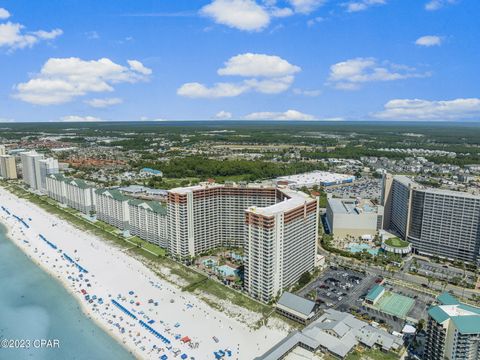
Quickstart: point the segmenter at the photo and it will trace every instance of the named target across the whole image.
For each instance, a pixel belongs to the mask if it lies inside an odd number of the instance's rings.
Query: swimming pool
[[[351,253],[359,253],[365,250],[369,253],[374,256],[378,255],[378,249],[374,248],[367,244],[364,244],[350,243],[347,248]]]
[[[221,274],[226,277],[231,276],[238,276],[238,270],[227,265],[223,265],[216,268],[220,274],[221,272]]]

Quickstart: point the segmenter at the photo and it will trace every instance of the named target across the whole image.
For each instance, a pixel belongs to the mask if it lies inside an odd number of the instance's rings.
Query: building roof
[[[293,310],[306,316],[309,316],[313,311],[315,306],[315,302],[309,300],[288,292],[284,292],[280,298],[277,304],[289,309]]]
[[[480,308],[461,303],[456,298],[449,294],[443,293],[438,298],[438,299],[442,305],[432,307],[428,310],[428,314],[438,323],[443,323],[447,320],[450,319],[461,334],[480,334]]]
[[[150,173],[152,174],[159,175],[163,174],[162,171],[150,168],[143,168],[139,171],[144,172]]]
[[[376,300],[378,297],[385,289],[383,286],[377,284],[369,291],[366,297],[366,300],[372,301],[372,302]]]
[[[148,210],[159,214],[166,215],[167,211],[166,207],[159,202],[155,201],[146,201],[135,199],[130,199],[129,202],[130,205],[142,207]]]
[[[114,189],[96,189],[95,192],[96,194],[106,196],[112,197],[114,200],[121,201],[126,201],[130,199],[130,198],[124,195],[119,191]]]
[[[460,304],[460,301],[454,297],[454,296],[447,292],[444,292],[438,296],[437,299],[442,305],[453,305]]]

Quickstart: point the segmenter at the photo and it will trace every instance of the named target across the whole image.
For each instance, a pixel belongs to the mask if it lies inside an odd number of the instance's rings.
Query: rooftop
[[[439,323],[443,323],[450,319],[461,334],[480,334],[480,308],[461,303],[454,297],[450,295],[441,294],[438,299],[441,303],[445,302],[449,303],[432,307],[428,310],[428,314],[436,321]]]
[[[313,311],[315,306],[315,302],[306,299],[296,295],[288,292],[284,292],[280,298],[277,304],[287,308],[293,310],[306,316],[309,316]]]
[[[377,298],[385,289],[383,286],[377,284],[369,291],[366,297],[366,300],[373,301],[375,301]]]
[[[355,176],[346,174],[333,173],[329,172],[321,171],[313,171],[311,172],[305,173],[287,176],[284,176],[277,178],[277,181],[286,181],[300,186],[303,184],[311,184],[334,183],[340,183],[344,181],[355,180]]]
[[[332,211],[336,214],[345,214],[360,215],[364,213],[376,213],[379,208],[369,200],[365,199],[348,199],[328,198],[328,205]]]

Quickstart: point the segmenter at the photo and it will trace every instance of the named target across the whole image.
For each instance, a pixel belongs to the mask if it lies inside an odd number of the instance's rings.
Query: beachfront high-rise
[[[107,223],[123,231],[128,231],[129,227],[129,209],[128,200],[130,199],[117,190],[109,189],[97,189],[95,192],[96,213],[97,219]]]
[[[402,238],[411,242],[414,252],[431,256],[437,256],[449,259],[471,262],[476,262],[480,260],[480,196],[467,193],[426,187],[416,183],[406,176],[393,176],[386,174],[384,178],[384,188],[382,196],[382,200],[385,207],[385,228],[397,232]]]
[[[17,179],[17,174],[15,158],[13,156],[7,155],[3,154],[5,155],[0,155],[0,176],[4,179]]]
[[[138,237],[166,249],[168,245],[167,234],[167,210],[165,206],[155,201],[146,201],[135,199],[128,200],[129,212],[129,226],[130,234]]]
[[[65,177],[61,174],[49,174],[46,179],[46,188],[48,196],[62,203],[87,215],[95,211],[95,199],[94,192],[95,188],[84,181],[80,179],[70,178]]]
[[[46,178],[48,175],[58,173],[59,169],[58,160],[51,158],[45,159],[43,154],[38,154],[35,150],[27,152],[23,152],[19,155],[21,156],[22,170],[23,181],[33,190],[38,190],[46,193]]]
[[[461,303],[447,292],[439,296],[439,305],[433,307],[428,310],[428,319],[426,328],[427,336],[424,359],[429,360],[447,359],[450,360],[475,360],[480,359],[480,308],[475,307]]]
[[[316,256],[318,211],[317,201],[304,193],[282,188],[226,184],[228,185],[207,184],[169,190],[168,201],[168,247],[170,254],[180,259],[187,259],[203,253],[209,250],[223,246],[244,247],[245,287],[250,295],[264,301],[269,301],[285,288],[297,281],[302,273],[313,270]]]
[[[6,155],[7,153],[6,154],[6,149],[5,145],[0,145],[0,156]]]

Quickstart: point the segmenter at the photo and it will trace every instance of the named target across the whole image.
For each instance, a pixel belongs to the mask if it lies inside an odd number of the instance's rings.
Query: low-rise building
[[[305,325],[309,323],[315,319],[320,313],[317,311],[318,307],[315,302],[309,300],[288,292],[284,292],[280,298],[276,305],[276,311],[287,318]]]

